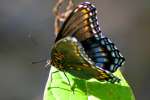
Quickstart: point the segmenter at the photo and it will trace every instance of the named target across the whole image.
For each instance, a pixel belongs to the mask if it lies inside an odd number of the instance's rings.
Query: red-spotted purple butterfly
[[[114,72],[121,66],[122,66],[125,60],[116,46],[112,43],[110,39],[103,35],[103,33],[101,32],[99,24],[97,20],[97,13],[96,9],[94,5],[88,2],[83,2],[76,7],[69,16],[64,23],[55,41],[55,44],[52,50],[51,57],[52,61],[51,64],[60,70],[65,72],[69,72],[71,74],[80,78],[86,79],[95,78],[100,81],[108,81],[112,83],[121,81],[120,80],[120,79],[113,75],[113,71]]]

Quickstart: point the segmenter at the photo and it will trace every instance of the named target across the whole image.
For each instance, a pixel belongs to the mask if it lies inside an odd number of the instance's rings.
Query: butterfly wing
[[[92,29],[93,31],[93,28],[97,28],[97,31],[100,31],[99,27],[96,25],[98,25],[96,19],[97,21],[96,16],[96,8],[94,6],[87,2],[83,2],[85,3],[78,5],[70,15],[64,23],[55,41],[57,42],[58,40],[67,36],[73,36],[77,37],[79,41],[85,40],[86,39],[92,36],[94,36],[94,34],[97,34],[95,31],[93,35]],[[90,25],[94,25],[95,26],[90,26]]]
[[[99,67],[95,67],[95,66],[92,60],[88,58],[88,57],[83,48],[81,44],[76,38],[72,37],[66,37],[56,42],[52,50],[51,57],[52,59],[51,64],[60,70],[63,71],[67,72],[76,77],[79,77],[81,79],[87,79],[95,78],[100,81],[108,81],[112,83],[121,81],[120,80],[120,79],[115,76],[110,72],[105,70],[104,69]]]
[[[96,66],[107,70],[112,72],[116,71],[118,67],[122,66],[125,60],[124,58],[111,40],[103,35],[100,29],[100,27],[97,20],[97,16],[96,14],[97,12],[95,6],[88,2],[84,2],[79,5],[78,6],[70,15],[64,24],[56,39],[56,41],[67,36],[73,36],[77,38],[82,44],[85,50],[89,56],[95,63]]]
[[[75,37],[81,44],[84,50],[88,56],[94,63],[95,68],[97,68],[97,71],[94,73],[99,73],[94,75],[94,77],[99,80],[108,79],[110,78],[111,79],[113,78],[111,73],[116,71],[124,62],[125,59],[124,58],[114,44],[115,43],[112,43],[110,39],[104,36],[101,31],[98,23],[96,13],[96,8],[92,4],[88,2],[84,2],[79,5],[73,11],[64,23],[61,29],[56,38],[55,42],[56,42],[68,36],[73,37]],[[104,75],[103,79],[99,76],[103,76],[97,74],[102,74]],[[89,68],[90,71],[95,70],[94,68]],[[82,67],[84,67],[83,65]]]

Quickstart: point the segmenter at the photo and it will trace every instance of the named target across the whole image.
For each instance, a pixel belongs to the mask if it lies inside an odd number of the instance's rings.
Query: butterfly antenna
[[[47,61],[47,59],[43,59],[41,60],[32,62],[32,64],[42,63],[43,62]]]
[[[49,85],[51,89],[51,84],[53,80],[53,74],[59,72],[58,70],[53,72],[51,69],[52,66],[51,65],[49,71],[50,69],[49,75],[50,85]],[[49,66],[49,65],[48,64],[48,66]]]
[[[46,65],[45,63],[44,68],[49,68],[50,67],[51,68],[50,64],[51,66],[51,60],[43,59],[43,60],[32,62],[32,64],[36,64],[44,62],[46,62]]]

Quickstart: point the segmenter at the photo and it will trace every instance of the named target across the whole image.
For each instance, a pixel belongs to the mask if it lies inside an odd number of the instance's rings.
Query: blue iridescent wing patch
[[[100,73],[99,70],[106,73],[104,74],[105,78],[104,79],[108,81],[107,77],[112,75],[111,73],[115,72],[119,67],[121,67],[125,60],[124,58],[111,40],[102,34],[99,24],[97,20],[97,12],[95,6],[88,2],[84,2],[82,3],[76,7],[64,23],[55,41],[57,43],[56,44],[63,39],[67,37],[71,37],[76,39],[81,45],[83,50],[87,56],[88,60],[89,58],[93,64],[94,67],[87,67],[89,68],[85,70],[85,69],[79,72],[77,70],[76,74],[82,74],[82,73],[87,71],[89,73]],[[59,57],[63,56],[66,54],[59,55],[58,56],[59,52],[56,53],[52,52],[52,65],[57,66],[58,69],[66,71],[69,68],[63,64],[66,62],[62,62],[61,60],[56,60],[56,58],[60,59]],[[98,75],[96,74],[91,77],[98,79]],[[68,49],[73,52],[75,52],[68,48],[66,48],[66,50]],[[81,69],[85,66],[80,66],[80,70]],[[98,69],[97,70],[93,72],[94,68]],[[99,80],[103,80],[101,77]],[[72,64],[73,65],[68,65],[76,67]],[[73,74],[72,70],[70,73]],[[80,54],[82,55],[82,51]],[[66,59],[66,57],[63,58]],[[61,67],[60,65],[61,63]]]
[[[114,43],[111,42],[110,39],[106,38],[108,37],[98,38],[92,37],[86,40],[82,41],[82,44],[85,49],[85,50],[89,56],[95,63],[95,65],[111,72],[115,72],[118,68],[118,67],[122,66],[122,63],[123,65],[125,59],[124,58],[121,54],[117,48],[114,44]]]

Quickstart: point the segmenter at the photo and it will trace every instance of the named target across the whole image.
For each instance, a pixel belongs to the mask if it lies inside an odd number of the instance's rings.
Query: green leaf
[[[87,80],[79,79],[75,77],[68,73],[67,74],[67,78],[68,76],[70,83],[71,81],[71,86],[74,90],[74,94],[73,91],[71,89],[66,77],[65,76],[63,73],[64,72],[59,71],[55,68],[52,66],[50,73],[45,89],[44,96],[44,100],[135,100],[135,98],[130,87],[126,81],[123,77],[120,71],[118,70],[117,72],[113,73],[121,79],[121,82],[119,83],[114,84],[106,82],[100,82],[95,79]],[[51,74],[52,76],[52,81],[51,78]]]
[[[95,79],[86,80],[84,79],[80,79],[66,72],[67,77],[66,77],[63,72],[56,69],[55,67],[51,66],[51,68],[48,79],[45,89],[43,99],[46,100],[135,100],[135,98],[132,92],[132,90],[122,75],[120,71],[121,70],[118,70],[114,73],[113,74],[122,80],[118,83],[113,84],[109,82],[105,81],[106,82],[101,82]],[[72,65],[70,66],[77,65],[73,67],[77,67],[80,66],[80,62],[87,64],[88,64],[88,61],[85,59],[83,58],[85,57],[83,52],[82,52],[78,46],[78,43],[76,42],[71,38],[65,38],[55,44],[52,51],[52,54],[53,56],[55,51],[63,53],[65,58],[61,63],[64,62],[66,62],[66,66],[62,66],[66,68],[67,68],[67,64],[68,64]],[[71,84],[71,87],[69,84],[67,78],[68,77]],[[77,53],[75,52],[78,52],[80,56],[76,56]],[[59,63],[57,61],[56,68]],[[92,71],[90,70],[88,69],[88,71]],[[77,64],[78,61],[78,66]]]

